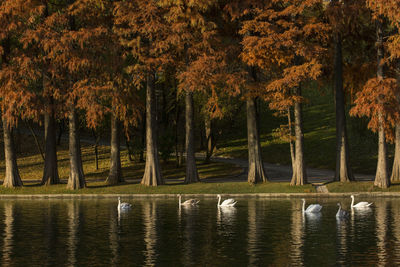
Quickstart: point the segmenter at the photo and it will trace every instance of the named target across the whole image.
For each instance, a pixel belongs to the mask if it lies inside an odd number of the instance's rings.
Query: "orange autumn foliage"
[[[379,131],[379,114],[382,114],[383,118],[383,125],[387,138],[391,141],[393,141],[393,128],[398,120],[400,119],[400,103],[396,96],[396,95],[400,93],[400,90],[395,79],[388,78],[384,79],[372,78],[365,85],[362,91],[358,92],[356,95],[357,97],[354,103],[355,105],[350,112],[351,115],[360,117],[365,116],[369,118],[368,128],[375,132]]]
[[[261,86],[262,91],[258,90],[264,98],[270,100],[270,107],[279,110],[285,110],[296,102],[302,102],[302,97],[292,93],[292,89],[298,87],[304,82],[317,79],[322,70],[322,65],[319,61],[326,51],[322,44],[326,43],[329,38],[329,28],[318,15],[322,13],[323,6],[320,1],[312,0],[305,1],[275,0],[249,10],[248,13],[252,15],[252,20],[245,20],[240,32],[243,36],[243,50],[241,57],[248,65],[260,68],[264,74],[264,82]]]

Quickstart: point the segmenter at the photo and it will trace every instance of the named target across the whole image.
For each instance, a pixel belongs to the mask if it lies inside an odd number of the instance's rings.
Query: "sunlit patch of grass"
[[[400,192],[400,183],[393,183],[390,187],[386,189],[382,189],[378,187],[374,186],[373,182],[348,182],[344,183],[338,182],[333,182],[326,185],[329,191],[329,192],[336,193],[357,192]]]
[[[121,162],[123,174],[126,183],[118,186],[106,186],[105,181],[109,173],[110,163],[110,148],[107,146],[98,146],[98,169],[96,169],[95,160],[94,145],[82,143],[82,158],[85,177],[88,188],[82,190],[78,190],[79,193],[106,193],[121,192],[130,193],[133,191],[143,192],[156,189],[139,189],[143,187],[137,184],[143,176],[145,164],[141,162],[130,162],[126,149],[121,151]],[[59,175],[63,184],[51,186],[40,186],[40,182],[42,178],[44,163],[42,158],[38,152],[32,137],[28,135],[20,139],[19,146],[22,151],[18,153],[18,161],[19,171],[24,184],[23,188],[10,189],[0,188],[0,194],[12,193],[21,194],[54,194],[77,193],[77,191],[71,191],[66,189],[66,185],[69,173],[69,162],[68,143],[63,143],[57,147],[58,167]],[[211,181],[215,178],[234,177],[242,173],[243,169],[239,166],[225,163],[216,162],[212,162],[208,164],[198,161],[197,164],[200,179]],[[168,187],[183,183],[185,175],[185,165],[178,167],[173,159],[166,163],[161,160],[161,167],[163,176],[168,184],[175,184],[166,186],[161,192],[168,192]],[[0,177],[4,178],[4,156],[0,155]]]
[[[178,181],[170,181],[166,185],[155,187],[144,186],[136,182],[127,182],[113,186],[109,186],[102,182],[88,182],[86,188],[78,190],[67,190],[65,184],[46,186],[40,186],[36,183],[25,183],[25,186],[21,188],[9,189],[0,187],[0,194],[176,194],[180,193],[191,194],[207,194],[228,193],[232,194],[237,193],[307,193],[316,192],[312,185],[298,186],[290,186],[289,183],[267,183],[252,185],[246,182],[234,182],[212,183],[206,183],[202,182],[193,184],[184,184]]]

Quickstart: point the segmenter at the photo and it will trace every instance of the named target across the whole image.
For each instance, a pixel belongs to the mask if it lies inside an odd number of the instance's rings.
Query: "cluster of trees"
[[[248,179],[250,183],[266,182],[268,178],[262,163],[256,101],[266,101],[276,114],[287,118],[287,125],[282,126],[281,133],[289,138],[293,170],[292,185],[301,185],[307,183],[303,146],[302,104],[307,100],[302,96],[302,88],[333,83],[335,92],[337,140],[336,181],[349,181],[354,179],[349,162],[349,153],[346,129],[346,99],[351,95],[355,100],[350,115],[370,117],[369,128],[379,133],[379,150],[375,186],[386,187],[390,185],[386,145],[388,139],[396,144],[394,164],[391,180],[400,180],[400,32],[400,3],[395,0],[200,0],[192,1],[162,0],[0,0],[0,89],[5,151],[6,173],[3,185],[7,187],[21,186],[12,135],[12,131],[20,119],[44,122],[45,134],[45,160],[42,184],[47,185],[59,183],[56,147],[56,121],[67,117],[69,122],[69,140],[70,172],[67,187],[73,189],[85,187],[79,139],[79,119],[84,119],[86,127],[97,128],[107,116],[111,116],[111,164],[107,183],[113,184],[123,181],[121,169],[119,137],[122,125],[126,135],[130,134],[130,127],[140,121],[145,133],[145,169],[142,184],[156,186],[164,183],[160,168],[158,134],[169,130],[169,120],[161,117],[177,115],[172,119],[176,132],[180,110],[178,103],[181,96],[184,100],[185,123],[186,183],[198,182],[199,178],[195,161],[194,128],[194,96],[203,113],[208,142],[207,155],[212,153],[212,124],[232,110],[238,99],[246,104],[249,166]],[[158,109],[160,99],[172,98],[176,100],[172,107],[164,103],[162,113]],[[145,96],[140,96],[143,88]]]

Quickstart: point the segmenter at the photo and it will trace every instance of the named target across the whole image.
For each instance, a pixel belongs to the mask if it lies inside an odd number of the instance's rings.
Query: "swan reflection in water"
[[[217,209],[217,222],[219,226],[225,225],[226,226],[231,225],[231,226],[235,223],[237,210],[236,207],[230,206],[219,206]]]
[[[346,256],[348,252],[347,247],[347,243],[348,221],[348,212],[344,215],[340,216],[336,216],[336,237],[337,241],[336,242],[337,260],[337,264],[345,266],[347,262],[346,257]]]

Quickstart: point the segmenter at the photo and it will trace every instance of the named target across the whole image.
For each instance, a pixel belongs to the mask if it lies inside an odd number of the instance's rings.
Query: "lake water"
[[[400,199],[368,199],[374,203],[371,209],[352,213],[347,221],[337,221],[335,215],[337,208],[336,203],[341,202],[344,208],[349,210],[350,198],[336,199],[307,199],[308,203],[317,202],[323,205],[321,215],[315,217],[303,216],[301,209],[301,200],[296,198],[288,199],[238,198],[237,207],[229,209],[218,209],[214,198],[202,199],[197,208],[178,208],[177,199],[124,199],[133,204],[133,208],[128,212],[118,216],[116,199],[82,200],[0,200],[0,260],[3,266],[264,266],[331,266],[335,265],[386,266],[400,265]]]

